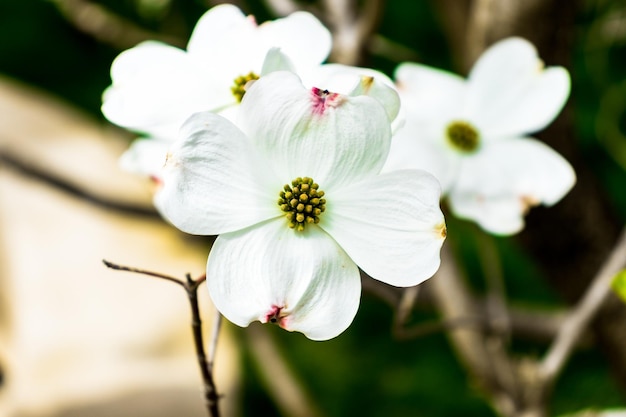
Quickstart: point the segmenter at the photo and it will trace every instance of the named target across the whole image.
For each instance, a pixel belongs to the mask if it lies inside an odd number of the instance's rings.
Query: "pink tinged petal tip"
[[[314,87],[311,89],[312,109],[313,113],[319,115],[323,115],[325,111],[328,107],[337,107],[341,104],[342,100],[342,96],[338,93],[334,93]]]
[[[287,323],[287,318],[288,314],[285,312],[283,307],[273,305],[270,309],[265,315],[261,321],[263,323],[270,323],[279,325],[282,328],[288,330],[286,327]]]

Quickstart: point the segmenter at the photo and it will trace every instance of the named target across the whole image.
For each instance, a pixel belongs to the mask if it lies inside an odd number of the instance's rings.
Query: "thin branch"
[[[212,373],[213,369],[213,366],[215,362],[215,358],[217,349],[217,344],[222,322],[222,316],[220,312],[215,308],[215,317],[213,325],[211,339],[211,343],[209,346],[209,367]]]
[[[323,8],[325,15],[325,21],[329,26],[333,35],[333,49],[331,56],[331,61],[349,65],[358,65],[362,60],[362,54],[365,52],[382,14],[384,2],[380,0],[368,0],[362,3],[359,11],[357,2],[353,0],[322,0]]]
[[[479,254],[479,258],[487,286],[487,297],[486,301],[487,315],[491,321],[491,328],[496,334],[501,335],[506,343],[510,335],[510,319],[507,308],[505,284],[504,281],[501,262],[493,237],[482,231],[478,231]]]
[[[420,291],[421,287],[417,286],[413,286],[403,290],[402,296],[396,310],[396,324],[402,325],[406,322],[418,296]]]
[[[206,274],[194,280],[189,273],[186,275],[185,281],[163,274],[142,269],[120,265],[104,260],[102,261],[107,267],[115,270],[132,272],[162,279],[179,285],[186,291],[190,304],[192,315],[192,330],[198,362],[204,385],[204,390],[206,406],[210,417],[220,417],[218,403],[219,397],[213,377],[213,363],[216,347],[221,315],[218,314],[213,331],[210,360],[207,360],[204,347],[202,328],[197,293],[197,289],[202,283],[206,281]]]
[[[448,320],[436,320],[420,323],[410,327],[407,327],[395,320],[392,330],[394,337],[401,340],[412,339],[446,331],[450,331],[461,327],[470,326],[481,328],[485,325],[483,320],[470,317],[459,317],[459,318]]]
[[[10,169],[20,174],[44,183],[57,189],[79,198],[80,198],[104,208],[130,214],[156,218],[160,216],[153,207],[146,207],[127,203],[108,198],[78,184],[73,183],[71,179],[65,178],[52,170],[49,171],[39,167],[23,157],[16,155],[5,149],[0,149],[0,165]]]
[[[268,392],[272,396],[277,407],[282,415],[296,417],[319,417],[323,415],[317,406],[317,402],[313,400],[281,356],[279,347],[273,339],[263,327],[256,323],[251,325],[246,333],[251,354],[254,362]]]
[[[416,301],[420,291],[424,287],[418,286],[410,287],[403,290],[401,298],[395,310],[392,332],[393,336],[402,340],[421,337],[455,328],[461,326],[483,326],[483,320],[475,319],[468,317],[461,317],[451,320],[436,320],[419,323],[409,327],[405,326],[407,321]]]
[[[514,368],[512,361],[504,347],[479,329],[467,327],[453,329],[449,334],[450,340],[465,366],[489,396],[495,409],[504,416],[516,416],[519,410],[519,395],[516,375],[511,373]],[[442,252],[442,261],[439,271],[428,283],[433,292],[437,304],[445,320],[456,320],[462,318],[473,318],[480,319],[480,312],[469,290],[462,278],[448,246],[444,245]]]
[[[184,40],[171,36],[166,36],[141,28],[134,23],[115,14],[101,5],[84,0],[51,0],[64,17],[79,30],[90,35],[99,41],[109,44],[119,49],[126,49],[132,47],[145,40],[159,40],[180,47],[184,46]]]
[[[566,319],[553,343],[549,349],[540,365],[540,371],[544,381],[549,384],[554,381],[571,355],[574,347],[611,292],[611,284],[613,279],[618,272],[626,267],[626,228],[625,228],[612,252],[592,282],[586,293],[576,307]]]
[[[304,9],[302,5],[297,4],[294,0],[265,0],[266,5],[271,12],[276,16],[286,16],[297,11]]]
[[[508,306],[506,315],[510,318],[511,332],[514,337],[541,343],[551,343],[559,330],[569,310],[563,309],[543,309],[539,306],[534,307],[527,305],[523,307]],[[362,286],[363,292],[378,297],[394,310],[396,310],[403,297],[401,289],[387,285],[362,273]],[[474,300],[478,317],[463,319],[466,323],[478,322],[477,326],[485,331],[489,329],[491,320],[488,314],[487,301],[478,297]],[[432,292],[427,285],[420,286],[420,291],[416,299],[416,304],[423,308],[432,308],[433,300]],[[590,346],[593,342],[593,335],[587,330],[577,344],[577,347]],[[450,325],[447,321],[439,322],[438,327],[445,327]],[[415,337],[404,334],[400,338]],[[421,335],[423,331],[415,330],[417,335]],[[426,327],[431,327],[431,322]]]
[[[186,283],[174,277],[159,273],[141,269],[137,268],[119,265],[103,259],[103,263],[109,268],[115,270],[124,271],[146,275],[166,280],[172,282],[181,286],[184,288],[188,287]]]

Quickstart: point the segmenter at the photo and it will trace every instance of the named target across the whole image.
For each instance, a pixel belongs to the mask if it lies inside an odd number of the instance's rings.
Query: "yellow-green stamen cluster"
[[[480,140],[479,134],[477,129],[469,123],[462,121],[454,121],[447,126],[446,131],[446,136],[449,143],[457,150],[464,153],[469,153],[474,152],[478,148]]]
[[[325,206],[326,200],[322,197],[325,195],[324,191],[319,190],[319,185],[308,177],[298,177],[291,182],[291,186],[286,184],[279,195],[278,204],[281,210],[286,213],[286,217],[288,221],[288,226],[302,232],[307,224],[317,224],[320,220],[320,216],[325,210]]]
[[[259,76],[253,72],[249,72],[248,74],[239,76],[240,77],[235,78],[233,86],[231,86],[231,91],[233,95],[234,95],[238,102],[241,102],[243,97],[244,96],[249,82],[259,79]]]

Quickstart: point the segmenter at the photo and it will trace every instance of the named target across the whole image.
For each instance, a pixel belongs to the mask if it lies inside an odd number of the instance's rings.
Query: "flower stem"
[[[198,287],[206,280],[206,274],[194,280],[188,273],[185,281],[159,273],[136,268],[118,265],[103,259],[104,264],[109,268],[116,270],[126,271],[150,276],[166,280],[177,284],[184,288],[190,303],[192,318],[191,324],[197,358],[204,386],[204,393],[207,410],[210,417],[220,417],[218,405],[219,397],[213,377],[213,366],[218,335],[221,324],[221,316],[218,311],[217,314],[212,337],[212,341],[209,360],[207,358],[204,347],[203,338],[197,292]]]

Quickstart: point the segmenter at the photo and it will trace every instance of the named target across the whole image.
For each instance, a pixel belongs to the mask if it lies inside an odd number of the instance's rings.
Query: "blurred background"
[[[158,217],[151,205],[151,183],[119,170],[117,160],[134,135],[109,124],[100,113],[101,93],[110,83],[109,66],[118,53],[148,38],[184,47],[197,19],[216,2],[195,0],[0,0],[0,416],[46,417],[206,415],[189,326],[189,309],[185,294],[172,283],[104,268],[102,259],[181,277],[202,275],[211,240],[181,234]],[[337,43],[331,60],[376,68],[391,76],[398,62],[415,61],[465,75],[478,55],[494,41],[515,34],[533,41],[546,65],[564,65],[572,75],[572,95],[565,110],[551,126],[537,136],[565,156],[577,170],[578,184],[556,207],[532,209],[522,234],[506,238],[485,237],[474,225],[447,216],[449,248],[456,258],[460,272],[476,300],[484,300],[492,290],[484,277],[489,267],[501,268],[511,322],[505,341],[514,358],[536,358],[543,354],[561,324],[564,311],[579,299],[614,245],[626,218],[626,2],[621,0],[527,0],[351,1],[343,21],[332,18],[326,1],[233,1],[261,22],[299,8],[311,10],[337,34],[349,22],[367,18],[368,23],[355,51]],[[252,325],[245,330],[225,322],[219,340],[215,370],[224,416],[496,416],[484,389],[464,366],[449,341],[428,284],[409,294],[364,278],[362,305],[352,326],[338,338],[320,344],[271,326]],[[566,366],[548,402],[550,416],[626,407],[626,306],[614,296],[608,300]],[[212,331],[214,312],[204,289],[200,288],[205,335]],[[495,251],[491,259],[481,253],[486,238]]]

